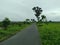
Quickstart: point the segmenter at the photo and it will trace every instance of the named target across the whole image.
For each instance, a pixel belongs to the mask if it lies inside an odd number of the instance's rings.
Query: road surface
[[[40,45],[39,35],[37,29],[37,28],[35,24],[32,24],[31,26],[21,31],[14,36],[13,36],[10,38],[0,43],[0,45]]]

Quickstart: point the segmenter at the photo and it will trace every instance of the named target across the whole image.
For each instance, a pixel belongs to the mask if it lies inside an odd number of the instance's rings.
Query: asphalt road
[[[10,38],[0,43],[0,45],[40,45],[39,35],[37,29],[36,25],[34,24],[31,25],[31,26],[27,28],[22,31],[21,31],[14,36],[13,36]]]

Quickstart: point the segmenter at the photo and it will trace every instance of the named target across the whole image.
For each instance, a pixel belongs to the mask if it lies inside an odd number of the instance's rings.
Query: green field
[[[17,24],[13,24],[15,25],[9,25],[7,29],[8,30],[4,30],[2,27],[0,30],[0,42],[4,41],[5,40],[14,35],[18,32],[30,25],[31,24],[23,24],[20,26]]]
[[[42,43],[42,45],[60,45],[60,23],[48,23],[48,25],[46,24],[41,24],[44,26],[40,26],[40,24],[37,24],[39,30],[37,31],[39,31],[40,39]]]

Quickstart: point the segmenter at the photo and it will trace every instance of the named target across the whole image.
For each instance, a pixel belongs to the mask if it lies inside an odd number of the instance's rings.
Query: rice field
[[[54,23],[42,24],[42,25],[41,27],[39,22],[38,24],[37,24],[40,37],[40,39],[42,43],[42,45],[60,45],[60,23]]]

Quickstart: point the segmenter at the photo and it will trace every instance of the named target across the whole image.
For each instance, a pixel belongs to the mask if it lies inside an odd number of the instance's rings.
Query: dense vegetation
[[[10,18],[6,18],[1,22],[0,23],[0,42],[3,41],[8,38],[12,36],[23,29],[24,28],[25,28],[32,23],[28,22],[12,22],[8,19]]]
[[[9,25],[7,29],[8,30],[5,30],[1,28],[0,29],[0,42],[12,36],[23,29],[29,25],[30,24],[24,24],[20,26],[17,24],[13,24],[15,25]]]
[[[44,24],[43,22],[42,26],[39,22],[37,25],[39,30],[38,29],[40,37],[42,44],[43,45],[60,45],[60,23],[52,23]]]

